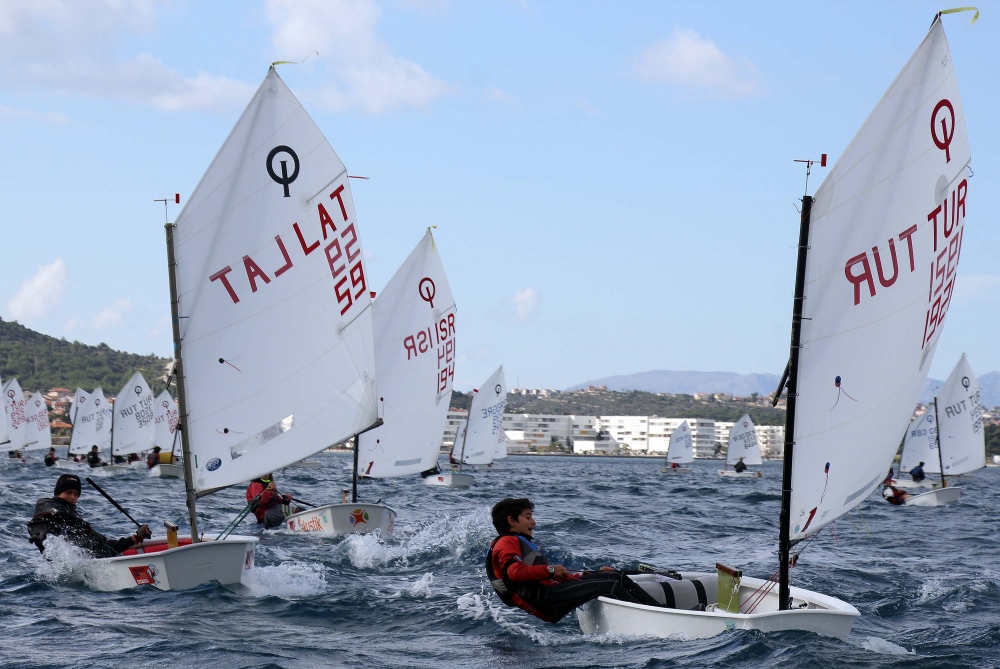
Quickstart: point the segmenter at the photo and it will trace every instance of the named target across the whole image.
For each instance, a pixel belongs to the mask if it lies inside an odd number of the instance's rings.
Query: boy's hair
[[[505,498],[494,505],[492,509],[492,522],[498,534],[503,535],[510,532],[508,517],[518,518],[524,510],[534,510],[534,504],[527,498]]]

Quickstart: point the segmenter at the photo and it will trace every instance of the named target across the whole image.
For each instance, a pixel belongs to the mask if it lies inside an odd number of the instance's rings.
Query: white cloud
[[[491,87],[485,91],[485,96],[487,100],[504,105],[507,105],[515,107],[520,107],[520,100],[517,96],[497,87]]]
[[[506,301],[513,306],[515,320],[522,322],[527,320],[537,310],[540,300],[540,296],[537,290],[533,288],[527,288],[516,293]]]
[[[272,39],[277,53],[291,60],[309,52],[318,51],[323,60],[329,63],[334,82],[316,96],[320,103],[332,109],[360,109],[369,113],[380,114],[400,108],[421,107],[452,91],[454,87],[426,72],[420,65],[391,53],[390,47],[377,38],[377,30],[381,17],[381,11],[373,0],[269,0],[266,13],[276,28]]]
[[[0,104],[0,121],[8,121],[12,122],[20,120],[36,121],[51,125],[63,126],[69,123],[69,118],[64,115],[57,112],[41,112],[36,110],[16,108]]]
[[[122,57],[121,52],[125,40],[153,33],[157,25],[157,2],[150,0],[33,0],[29,2],[0,2],[0,59],[18,66],[0,69],[0,88],[52,92],[62,95],[79,95],[103,99],[127,100],[161,109],[217,109],[243,105],[253,92],[254,86],[226,78],[200,73],[193,77],[187,77],[167,67],[155,57],[143,53]]]
[[[90,320],[89,327],[95,330],[101,330],[116,326],[122,322],[123,314],[131,308],[131,302],[124,300],[119,300],[105,307]]]
[[[21,287],[8,303],[8,310],[13,320],[19,320],[30,321],[41,317],[58,306],[67,288],[69,280],[68,273],[64,262],[60,259],[49,265],[42,266],[35,275],[23,283]]]
[[[98,331],[107,329],[121,324],[125,312],[132,308],[131,302],[124,300],[119,300],[103,308],[89,319],[72,319],[66,322],[64,329],[68,334],[77,331]]]
[[[742,57],[734,58],[727,55],[710,40],[689,29],[676,29],[670,37],[646,48],[633,62],[634,71],[640,79],[653,83],[664,83],[674,85],[689,91],[696,90],[716,97],[733,98],[752,96],[758,91],[758,77],[756,69],[750,61]]]

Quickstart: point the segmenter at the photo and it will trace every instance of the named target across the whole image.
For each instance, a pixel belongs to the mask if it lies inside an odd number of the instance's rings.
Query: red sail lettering
[[[275,277],[278,277],[293,266],[293,264],[280,237],[281,236],[275,236],[275,240],[282,254],[285,264],[274,273]]]
[[[309,255],[312,252],[320,245],[319,239],[307,246],[297,222],[292,225],[295,231],[301,247],[305,255]]]
[[[255,278],[260,277],[266,284],[270,283],[270,279],[249,256],[244,256],[243,259],[249,282],[254,293],[258,290]]]
[[[239,302],[239,299],[235,291],[229,281],[227,275],[233,269],[227,265],[224,269],[210,276],[210,281],[215,281],[220,280],[230,296],[234,304]]]

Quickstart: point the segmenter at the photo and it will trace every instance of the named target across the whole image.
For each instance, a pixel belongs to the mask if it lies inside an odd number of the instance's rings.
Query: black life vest
[[[491,544],[486,554],[485,565],[488,578],[492,587],[500,599],[508,606],[517,606],[513,599],[513,595],[518,595],[525,599],[524,595],[533,583],[514,584],[506,575],[506,566],[503,570],[503,573],[498,575],[494,571],[492,561],[492,553],[495,545],[501,537],[497,537]],[[548,564],[543,555],[540,548],[523,536],[516,535],[520,542],[522,556],[521,562],[526,565],[544,565]]]

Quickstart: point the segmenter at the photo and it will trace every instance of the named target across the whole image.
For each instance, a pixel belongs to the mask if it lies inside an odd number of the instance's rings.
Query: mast
[[[803,195],[793,305],[789,361],[787,369],[787,401],[779,530],[779,610],[788,610],[790,601],[789,570],[789,556],[791,547],[790,534],[790,514],[792,483],[792,463],[794,443],[794,431],[798,373],[805,277],[811,208],[813,201],[811,196]]]
[[[175,365],[174,372],[176,380],[178,408],[178,419],[175,432],[180,432],[184,465],[184,479],[192,542],[199,542],[196,509],[197,494],[193,482],[193,471],[194,465],[187,433],[182,426],[187,415],[185,391],[185,378],[182,359],[182,343],[179,327],[179,315],[173,239],[174,224],[167,223],[165,227],[167,250],[172,323],[172,331],[175,349]]]
[[[359,435],[355,435],[353,439],[353,459],[352,482],[352,503],[357,503],[358,499],[358,476],[359,454]]]
[[[938,421],[937,398],[935,395],[934,402],[935,432],[935,442],[936,442],[939,459],[939,464],[942,488],[947,487],[947,482],[945,478],[943,460],[943,456],[941,451],[940,430],[940,425]]]

